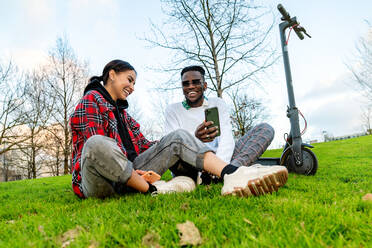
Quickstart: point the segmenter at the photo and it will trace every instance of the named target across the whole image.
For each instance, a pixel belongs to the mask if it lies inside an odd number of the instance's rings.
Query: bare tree
[[[18,163],[23,164],[27,167],[22,169],[27,170],[27,178],[36,178],[40,173],[43,163],[37,160],[41,153],[43,148],[48,149],[45,145],[45,138],[42,131],[45,129],[52,113],[55,98],[51,98],[45,93],[46,83],[46,75],[39,71],[34,70],[26,75],[24,82],[25,102],[23,110],[23,114],[25,122],[25,128],[27,128],[27,133],[24,135],[30,137],[25,141],[18,144],[19,151],[24,155],[20,157],[26,163]]]
[[[20,79],[17,75],[17,70],[15,66],[10,62],[6,67],[0,65],[0,106],[1,110],[0,115],[0,155],[14,148],[18,144],[28,139],[20,135],[17,129],[25,123],[24,117],[22,113],[24,102],[24,93]]]
[[[1,64],[0,65],[0,75],[1,89],[4,89],[4,85],[3,84],[9,77],[12,71],[13,73],[14,69],[14,66],[11,61],[6,65],[5,66]]]
[[[161,28],[153,24],[153,36],[144,38],[152,45],[170,50],[174,53],[171,69],[163,70],[170,73],[179,72],[183,66],[193,64],[202,64],[206,71],[206,78],[212,83],[207,86],[220,97],[225,90],[253,81],[258,82],[257,77],[258,73],[271,66],[276,59],[274,51],[269,45],[268,36],[273,27],[273,23],[265,28],[260,19],[268,13],[263,7],[253,5],[252,1],[238,0],[162,0],[164,12],[170,17]]]
[[[56,124],[47,127],[47,129],[45,133],[45,137],[46,141],[45,142],[46,146],[43,150],[43,158],[45,162],[46,167],[49,168],[48,172],[54,176],[59,176],[64,172],[64,168],[63,163],[64,163],[63,156],[63,141],[64,143],[63,136],[64,138],[63,130],[60,125]]]
[[[67,174],[71,172],[70,164],[71,144],[71,133],[69,127],[69,117],[82,94],[83,86],[87,83],[88,67],[87,62],[81,62],[76,56],[67,39],[65,38],[57,38],[55,47],[49,51],[49,64],[46,66],[45,71],[48,75],[47,80],[49,86],[48,91],[48,96],[51,98],[55,98],[54,110],[52,114],[53,123],[59,125],[63,131],[63,135],[60,142],[62,151],[62,158],[64,166],[64,174]],[[55,137],[60,137],[59,135],[55,135]]]
[[[348,67],[351,71],[356,80],[358,88],[366,96],[370,103],[372,103],[372,26],[370,26],[368,33],[366,37],[361,37],[358,42],[356,46],[356,55],[357,63],[353,66],[349,64]]]
[[[25,123],[22,114],[21,114],[24,102],[22,87],[19,83],[21,78],[17,76],[17,68],[11,61],[5,65],[0,64],[0,106],[1,110],[0,117],[0,154],[2,158],[0,162],[2,165],[1,171],[5,181],[8,181],[14,173],[16,168],[13,168],[13,164],[10,158],[12,158],[11,154],[18,144],[27,139],[27,137],[22,136],[18,129]]]
[[[155,104],[150,107],[156,115],[149,116],[144,113],[139,107],[139,99],[133,98],[130,101],[128,112],[132,118],[133,118],[140,124],[140,128],[143,135],[148,139],[152,141],[160,139],[163,135],[162,126],[163,126],[164,114],[165,107],[162,103],[161,97],[158,97],[154,100]]]
[[[156,118],[153,123],[153,125],[157,126],[154,128],[156,130],[154,135],[153,138],[155,139],[159,139],[163,137],[168,131],[169,130],[164,130],[165,126],[165,111],[167,107],[171,102],[170,102],[173,97],[170,91],[164,91],[158,93],[158,97],[154,100],[155,104],[151,106],[154,113],[157,113]]]
[[[20,78],[17,74],[17,69],[15,65],[10,62],[5,65],[0,64],[0,106],[1,110],[0,117],[0,154],[2,158],[0,162],[2,165],[1,171],[5,181],[11,180],[14,175],[16,168],[13,167],[14,163],[11,161],[13,150],[16,149],[17,145],[27,140],[27,137],[23,136],[19,129],[21,129],[25,122],[22,113],[24,102],[24,94]]]
[[[268,117],[268,114],[266,113],[266,109],[261,102],[254,98],[250,98],[244,94],[239,94],[238,90],[233,93],[229,95],[233,103],[233,108],[231,112],[231,116],[233,131],[234,136],[238,138],[243,136],[252,128],[256,125],[258,121],[262,121]]]

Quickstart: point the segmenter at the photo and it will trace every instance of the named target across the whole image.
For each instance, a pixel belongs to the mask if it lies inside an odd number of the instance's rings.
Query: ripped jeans
[[[85,197],[97,197],[101,198],[113,195],[117,193],[120,194],[124,193],[125,185],[128,180],[131,176],[133,169],[145,170],[146,171],[150,170],[154,171],[160,175],[164,174],[170,168],[174,174],[180,174],[182,170],[186,171],[190,168],[182,168],[182,161],[195,170],[199,171],[203,170],[204,158],[205,153],[212,150],[206,146],[200,141],[184,130],[179,129],[163,137],[160,141],[138,156],[133,162],[129,161],[118,146],[115,140],[106,136],[96,135],[89,138],[84,145],[81,157],[81,171],[83,192]]]

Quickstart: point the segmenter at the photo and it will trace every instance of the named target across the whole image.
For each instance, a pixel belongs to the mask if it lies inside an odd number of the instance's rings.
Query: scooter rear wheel
[[[284,155],[281,162],[282,165],[286,166],[289,172],[306,175],[313,175],[317,172],[318,166],[318,162],[316,157],[314,153],[309,149],[305,147],[302,147],[303,164],[300,166],[296,165],[294,157],[293,156],[291,148],[287,150],[287,154]]]

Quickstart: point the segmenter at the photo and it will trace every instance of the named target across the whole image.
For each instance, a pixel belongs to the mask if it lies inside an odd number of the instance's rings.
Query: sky
[[[164,78],[149,68],[161,64],[167,64],[169,53],[160,49],[150,47],[141,39],[150,31],[150,22],[160,24],[167,18],[162,12],[160,0],[129,1],[125,0],[0,0],[0,61],[6,61],[10,59],[22,70],[31,70],[46,60],[48,50],[54,46],[57,37],[66,36],[78,57],[89,62],[91,75],[100,75],[105,64],[114,59],[119,58],[130,62],[138,72],[138,76],[135,93],[131,96],[145,115],[154,115],[156,111],[149,107],[157,96],[153,89],[154,84]],[[306,117],[308,128],[303,140],[322,140],[322,131],[338,136],[362,132],[360,115],[365,102],[360,93],[354,90],[354,82],[346,66],[354,60],[355,47],[359,37],[367,35],[368,27],[366,20],[372,22],[372,0],[319,0],[307,1],[303,0],[261,1],[250,0],[252,2],[266,5],[279,18],[276,6],[280,2],[292,16],[296,16],[301,25],[305,27],[312,38],[301,41],[293,34],[289,42],[289,54],[294,88],[297,106]],[[271,147],[278,147],[284,143],[283,136],[285,132],[289,132],[289,121],[286,116],[286,110],[288,103],[283,63],[281,59],[269,71],[270,76],[264,79],[262,88],[253,90],[253,93],[262,99],[271,116],[268,122],[274,127],[276,134]],[[275,27],[270,37],[272,44],[280,50],[279,28]],[[177,92],[171,101],[182,101],[182,92]],[[267,15],[267,22],[272,21],[272,15]]]

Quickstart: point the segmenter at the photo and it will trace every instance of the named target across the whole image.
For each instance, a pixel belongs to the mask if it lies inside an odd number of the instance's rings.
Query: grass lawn
[[[319,169],[316,175],[309,177],[291,174],[286,185],[275,194],[249,198],[225,197],[220,196],[221,184],[209,186],[200,186],[193,193],[152,196],[137,194],[131,194],[120,198],[79,200],[73,193],[71,187],[71,176],[65,176],[4,183],[0,183],[0,247],[87,247],[142,247],[151,244],[155,247],[174,247],[179,245],[180,239],[178,233],[177,224],[188,220],[194,223],[199,230],[202,238],[201,247],[372,247],[372,202],[361,200],[364,195],[372,192],[372,135],[347,140],[316,144],[313,150],[319,159]],[[280,156],[281,150],[267,151],[266,156]]]

